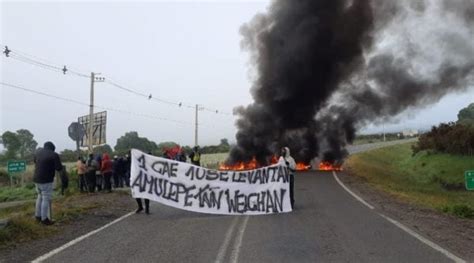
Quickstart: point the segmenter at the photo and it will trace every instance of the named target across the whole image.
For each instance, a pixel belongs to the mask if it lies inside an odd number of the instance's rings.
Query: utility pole
[[[90,101],[89,122],[89,130],[85,132],[89,133],[88,134],[89,144],[88,142],[89,153],[93,153],[93,137],[94,119],[93,121],[94,113],[94,85],[96,81],[98,82],[102,82],[106,79],[102,77],[97,79],[96,75],[100,75],[100,73],[97,73],[91,72],[91,79],[90,97]]]
[[[200,105],[196,104],[195,109],[195,146],[198,146],[198,116],[199,106]]]
[[[90,101],[89,120],[89,126],[88,134],[89,144],[88,142],[89,153],[92,153],[93,151],[93,124],[94,104],[94,91],[95,73],[93,72],[91,72],[91,80],[90,97]]]
[[[385,130],[384,125],[385,125],[383,122],[383,140],[385,143],[386,139]]]
[[[199,124],[198,119],[198,112],[205,109],[203,108],[205,107],[200,107],[197,103],[195,106],[195,146],[198,146],[198,128]]]

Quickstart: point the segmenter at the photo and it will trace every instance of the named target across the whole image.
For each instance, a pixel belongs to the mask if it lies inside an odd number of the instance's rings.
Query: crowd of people
[[[80,192],[88,192],[92,193],[96,191],[100,192],[103,190],[108,192],[112,192],[112,187],[115,188],[130,187],[130,172],[131,160],[128,154],[122,157],[116,156],[111,160],[107,152],[101,155],[99,153],[98,155],[90,154],[86,160],[81,155],[78,159],[76,165],[78,176],[79,186]]]
[[[78,157],[76,165],[80,192],[87,192],[91,193],[104,191],[109,192],[114,188],[130,187],[130,181],[131,159],[129,154],[122,157],[116,155],[112,160],[107,152],[102,154],[89,154],[88,158]],[[62,165],[59,155],[55,151],[55,145],[51,142],[46,142],[43,148],[38,151],[35,155],[35,171],[33,180],[36,185],[37,195],[35,216],[37,221],[47,225],[53,224],[51,217],[51,204],[54,186],[53,185],[55,173],[60,171],[62,186],[62,193],[67,186],[68,179],[65,173],[65,166]],[[177,145],[176,147],[165,149],[162,157],[182,162],[187,162],[187,156],[192,164],[200,166],[201,154],[199,147],[195,146],[188,157],[183,149]],[[294,173],[296,166],[294,159],[290,156],[290,150],[287,146],[281,149],[280,158],[290,168],[290,192],[291,206],[294,207]],[[142,200],[138,198],[136,200],[138,207],[135,213],[139,213],[144,210]],[[149,200],[145,199],[145,212],[149,215]]]

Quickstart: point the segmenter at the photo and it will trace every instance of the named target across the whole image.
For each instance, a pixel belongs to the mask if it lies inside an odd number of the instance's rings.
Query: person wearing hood
[[[108,154],[106,153],[104,153],[102,157],[101,170],[102,175],[104,180],[104,190],[105,190],[110,193],[112,190],[111,180],[113,168],[112,166],[113,164]]]
[[[280,158],[279,162],[284,162],[287,167],[288,167],[290,176],[290,198],[292,210],[294,207],[294,202],[295,204],[294,195],[294,174],[296,170],[296,164],[295,160],[291,157],[290,153],[290,149],[287,147],[283,147],[281,150]]]
[[[102,156],[99,154],[97,154],[95,158],[95,161],[96,159],[98,169],[96,171],[96,175],[95,173],[96,179],[96,183],[97,191],[100,192],[102,191],[103,187],[103,176],[101,172],[102,164]]]
[[[45,225],[49,225],[53,224],[51,216],[51,204],[53,192],[53,183],[56,170],[60,172],[63,168],[59,155],[55,151],[55,145],[51,142],[47,141],[44,145],[43,149],[37,151],[34,157],[35,169],[33,180],[36,186],[37,195],[35,215],[37,221],[42,223]]]
[[[87,186],[90,193],[91,193],[95,192],[96,182],[96,170],[100,168],[97,161],[94,159],[94,155],[90,153],[87,161],[86,164],[87,169],[86,174]]]

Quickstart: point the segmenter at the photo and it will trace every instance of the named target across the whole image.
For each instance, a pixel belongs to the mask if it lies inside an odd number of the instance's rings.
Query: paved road
[[[152,215],[133,215],[89,237],[49,258],[45,262],[451,262],[446,256],[405,232],[384,218],[375,210],[371,210],[352,196],[341,187],[330,172],[306,172],[297,174],[295,188],[297,202],[295,211],[287,214],[262,216],[222,216],[201,214],[183,211],[152,202]]]

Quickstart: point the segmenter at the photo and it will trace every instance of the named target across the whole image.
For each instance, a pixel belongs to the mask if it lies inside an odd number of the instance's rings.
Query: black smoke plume
[[[261,164],[266,164],[281,146],[289,146],[295,159],[302,162],[309,162],[316,157],[329,161],[342,161],[347,154],[345,146],[353,141],[356,131],[368,124],[389,120],[408,109],[429,105],[437,101],[449,92],[466,90],[472,80],[474,68],[474,45],[469,27],[473,20],[472,13],[474,3],[470,0],[407,0],[274,0],[265,14],[257,14],[253,20],[241,28],[243,48],[249,51],[252,65],[255,70],[251,92],[255,103],[244,107],[235,108],[235,112],[239,117],[236,123],[238,130],[236,135],[237,145],[232,149],[228,162],[249,161],[254,155]],[[423,30],[436,33],[433,42],[443,44],[428,46],[417,42],[415,37],[410,37],[412,30]],[[428,20],[437,14],[465,30],[449,30],[450,27],[438,28]],[[422,25],[433,26],[426,28],[412,27],[410,23],[416,25],[417,19],[426,19]],[[430,51],[438,54],[430,56]]]

